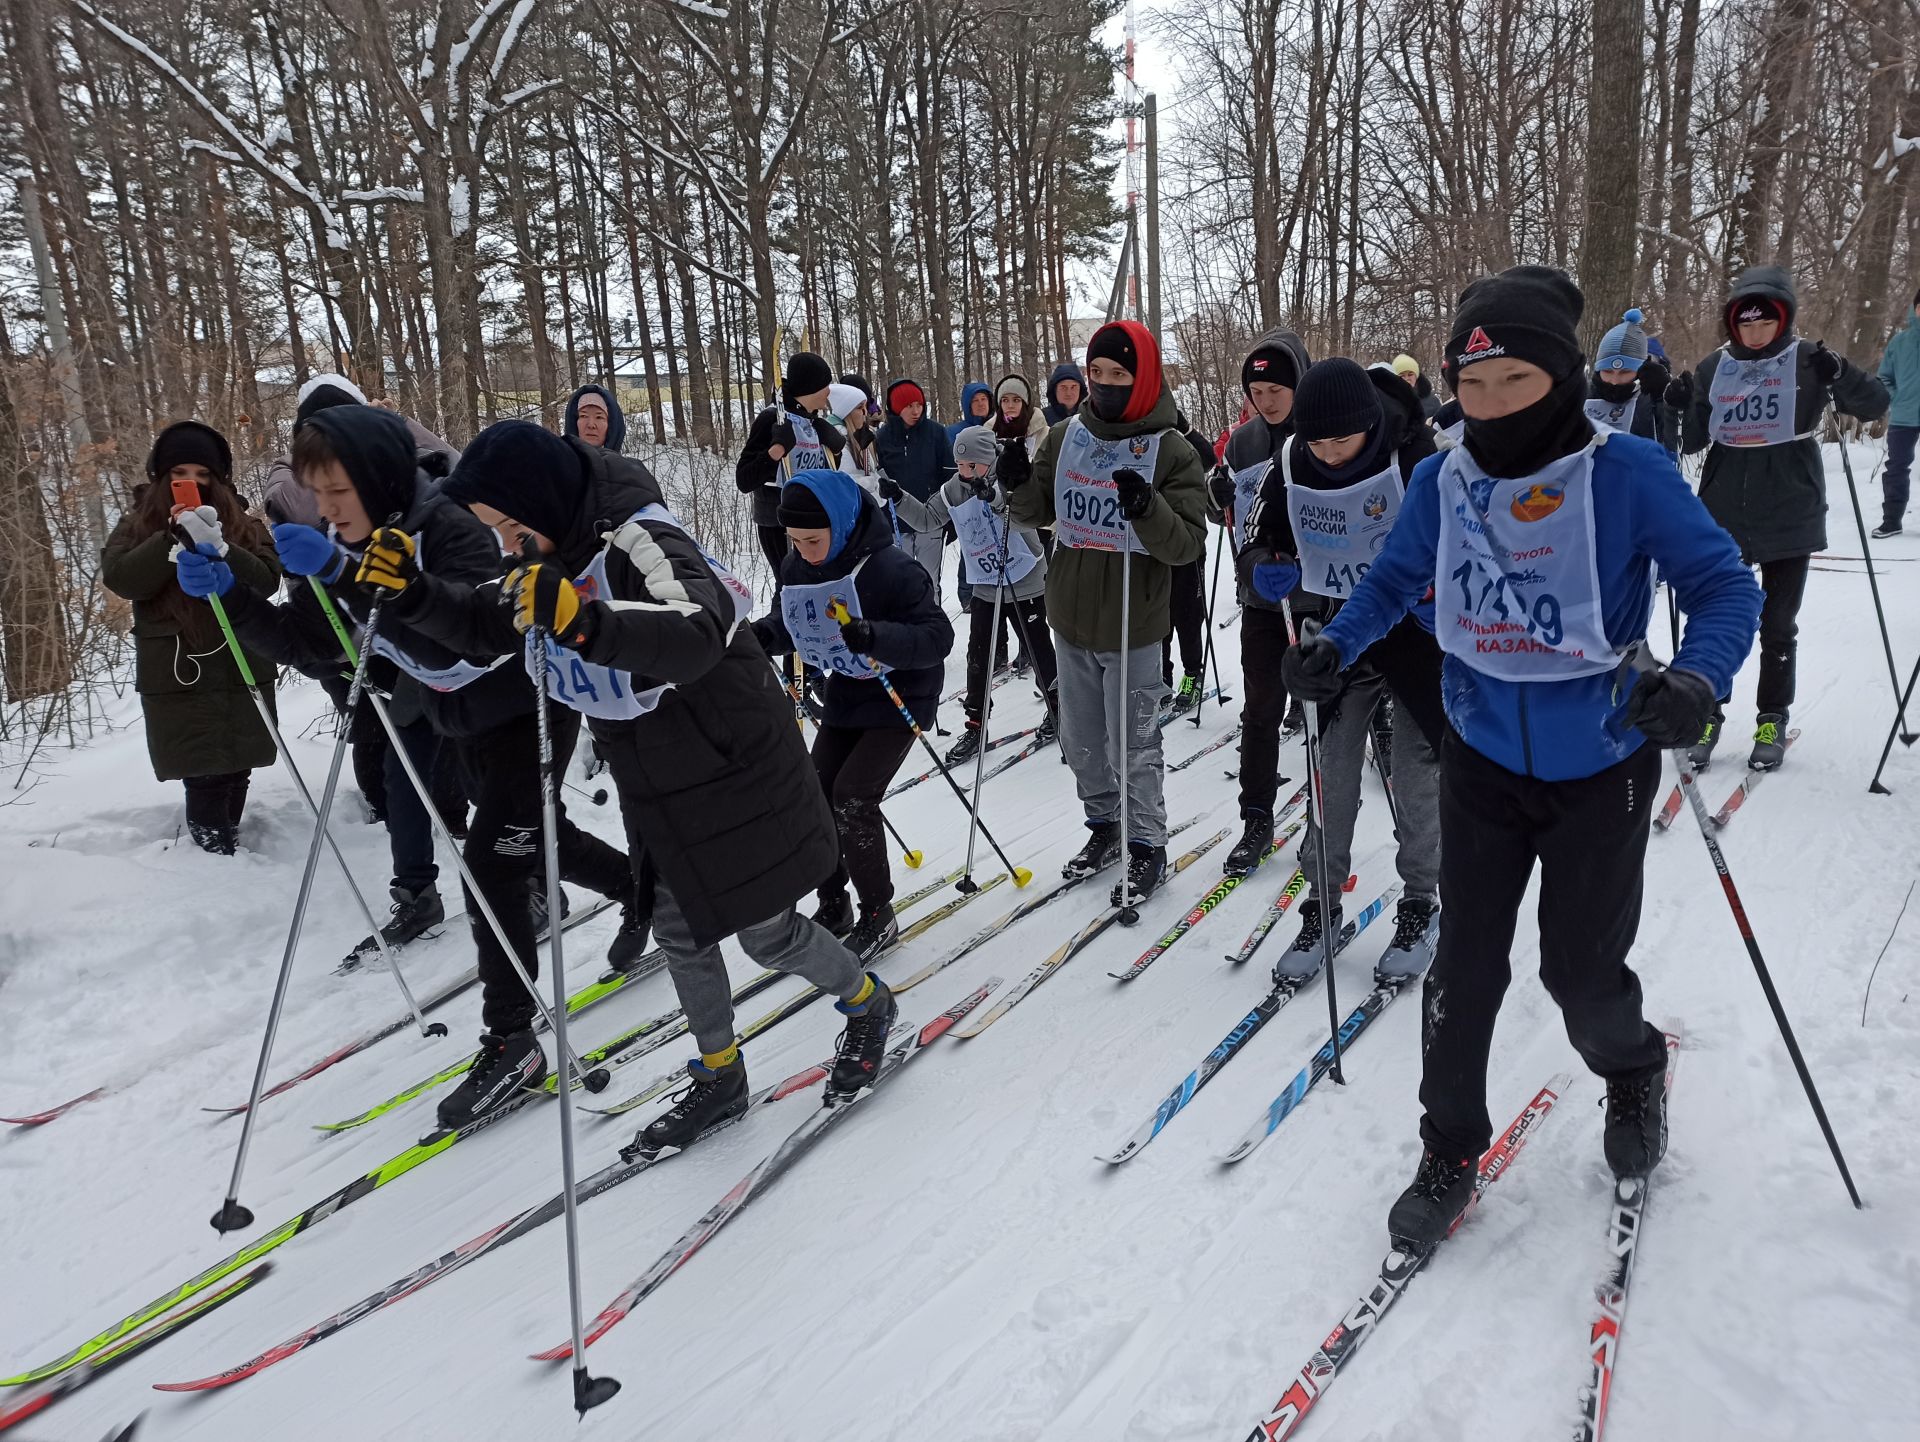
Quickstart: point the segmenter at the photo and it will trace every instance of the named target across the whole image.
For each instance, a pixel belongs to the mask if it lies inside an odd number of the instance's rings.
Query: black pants
[[[351,760],[356,784],[374,820],[385,821],[387,803],[386,770],[387,739],[369,700],[364,694],[355,714],[350,745]],[[323,678],[320,685],[333,702],[335,712],[344,712],[351,682],[343,675],[334,674]]]
[[[1489,760],[1450,732],[1443,747],[1439,804],[1442,924],[1436,960],[1425,981],[1421,1136],[1431,1150],[1454,1162],[1478,1157],[1493,1136],[1486,1098],[1487,1066],[1494,1024],[1511,977],[1511,951],[1519,909],[1537,861],[1540,866],[1540,976],[1560,1011],[1569,1040],[1592,1071],[1608,1079],[1638,1077],[1665,1067],[1664,1039],[1643,1017],[1640,981],[1626,963],[1640,919],[1645,853],[1661,770],[1659,749],[1650,745],[1592,777],[1556,783],[1520,776]]]
[[[756,527],[759,541],[770,568],[773,586],[776,594],[780,587],[781,566],[790,544],[784,527],[760,525]]]
[[[438,876],[431,819],[426,807],[407,775],[397,752],[389,745],[383,753],[387,827],[393,874],[392,885],[414,892],[434,887]],[[431,790],[440,739],[424,718],[395,727],[417,772]],[[386,736],[376,717],[368,717],[368,724]],[[359,724],[356,719],[356,747]]]
[[[1803,601],[1811,557],[1800,556],[1762,563],[1759,571],[1764,594],[1758,637],[1760,660],[1757,694],[1757,711],[1785,713],[1796,697],[1797,617]]]
[[[1043,691],[1051,698],[1056,693],[1057,667],[1043,593],[1022,601],[1002,601],[1000,609],[1002,631],[1011,622],[1027,643],[1024,648],[1032,662]],[[993,636],[993,602],[990,594],[977,595],[970,605],[970,626],[967,645],[965,711],[968,721],[977,725],[981,719],[983,702],[989,682],[988,653],[996,647],[1004,657],[1004,641]]]
[[[1242,817],[1272,812],[1276,798],[1280,727],[1284,718],[1288,698],[1281,678],[1281,661],[1287,646],[1287,633],[1282,613],[1250,605],[1245,609],[1240,626],[1241,634],[1243,702],[1239,798]]]
[[[185,816],[190,827],[224,828],[237,826],[241,821],[249,788],[251,771],[244,771],[184,778]]]
[[[456,739],[464,780],[475,807],[462,855],[486,896],[510,942],[534,979],[540,975],[529,895],[542,871],[542,814],[536,717],[529,713],[479,736]],[[483,989],[483,1025],[498,1035],[527,1029],[538,1012],[469,891],[465,903],[477,949]],[[626,855],[573,825],[559,804],[557,850],[561,879],[619,899],[632,893],[633,880]],[[551,706],[556,773],[563,773],[577,739],[582,718],[568,708]]]
[[[811,751],[816,772],[834,815],[841,856],[833,876],[819,889],[822,899],[844,891],[850,881],[864,909],[890,902],[894,893],[887,837],[880,817],[880,800],[913,743],[915,735],[907,728],[858,728],[821,725]]]
[[[1172,649],[1174,638],[1178,638],[1183,673],[1199,677],[1204,672],[1206,604],[1202,575],[1203,563],[1197,560],[1171,568],[1172,589],[1170,598],[1172,631],[1162,642],[1163,679],[1169,686],[1173,686]]]

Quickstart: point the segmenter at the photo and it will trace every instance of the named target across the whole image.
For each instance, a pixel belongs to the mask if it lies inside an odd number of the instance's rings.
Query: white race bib
[[[1593,455],[1604,434],[1591,444],[1527,477],[1497,480],[1486,476],[1463,446],[1449,451],[1438,475],[1440,521],[1437,546],[1435,635],[1443,650],[1484,674],[1510,682],[1553,681],[1605,672],[1618,664],[1619,654],[1606,637],[1598,574],[1592,502]]]
[[[1146,553],[1122,514],[1113,477],[1117,470],[1134,469],[1152,481],[1161,435],[1157,432],[1109,440],[1097,439],[1077,416],[1068,423],[1055,473],[1056,540],[1072,548]]]
[[[810,419],[797,413],[787,412],[785,417],[794,432],[795,444],[787,458],[790,464],[789,476],[802,470],[831,468],[832,464],[815,427]]]
[[[1235,495],[1235,519],[1243,523],[1251,513],[1261,484],[1271,465],[1271,458],[1231,472]]]
[[[461,659],[443,667],[432,666],[417,660],[396,645],[384,634],[376,634],[371,646],[373,652],[390,660],[404,672],[431,689],[440,692],[455,691],[482,677],[507,658],[501,657],[484,667]],[[414,533],[415,563],[423,569],[427,560],[423,534]],[[343,599],[341,607],[344,612],[348,609]]]
[[[1290,457],[1297,438],[1289,438],[1281,454],[1287,514],[1295,537],[1302,585],[1310,593],[1342,600],[1348,598],[1385,543],[1405,493],[1397,460],[1375,475],[1337,490],[1314,489],[1293,482]]]
[[[1750,447],[1778,445],[1796,440],[1797,353],[1800,342],[1796,339],[1774,357],[1738,361],[1723,347],[1710,387],[1709,435],[1714,442],[1727,446]]]
[[[1038,560],[1023,542],[1017,542],[1011,537],[1010,522],[996,519],[987,503],[975,495],[948,510],[963,554],[969,586],[1016,585],[1030,574]],[[1001,575],[1001,553],[1004,547],[1006,555],[1005,576]]]
[[[1612,402],[1600,397],[1590,397],[1584,404],[1585,413],[1590,420],[1618,431],[1631,433],[1639,396],[1637,392],[1620,402]]]
[[[867,666],[852,652],[843,639],[839,622],[832,615],[836,603],[843,605],[852,618],[864,615],[857,589],[857,576],[866,563],[864,559],[848,576],[837,580],[807,585],[787,584],[779,594],[783,620],[798,653],[813,667],[858,679],[871,679],[891,668]]]

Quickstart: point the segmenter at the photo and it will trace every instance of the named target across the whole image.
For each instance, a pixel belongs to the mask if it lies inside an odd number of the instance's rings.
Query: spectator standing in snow
[[[1049,380],[1048,401],[1042,412],[1044,420],[1049,427],[1065,421],[1077,411],[1085,392],[1085,381],[1079,366],[1070,360],[1064,360],[1055,367]]]
[[[879,428],[877,441],[882,470],[880,493],[883,500],[897,502],[903,494],[923,504],[953,473],[951,445],[945,430],[928,416],[925,395],[917,382],[902,377],[887,386],[885,401],[888,416]],[[939,529],[920,531],[902,521],[897,543],[912,554],[933,580],[937,595],[943,535]]]
[[[1883,521],[1873,534],[1878,539],[1900,534],[1909,497],[1911,471],[1920,434],[1920,294],[1916,294],[1903,326],[1890,341],[1878,369],[1878,378],[1890,394],[1886,463],[1883,478]]]
[[[610,388],[590,382],[578,388],[568,399],[563,417],[563,435],[617,454],[622,450],[626,433],[626,424],[616,396]]]

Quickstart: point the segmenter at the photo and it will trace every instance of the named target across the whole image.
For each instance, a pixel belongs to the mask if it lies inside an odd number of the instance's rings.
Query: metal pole
[[[1152,92],[1143,96],[1145,143],[1145,188],[1147,255],[1147,325],[1157,339],[1161,329],[1161,259],[1158,217],[1159,172],[1157,138],[1157,98]]]
[[[1330,1075],[1336,1084],[1344,1084],[1339,1011],[1335,993],[1333,928],[1331,913],[1338,893],[1333,890],[1327,868],[1327,840],[1319,743],[1320,736],[1318,703],[1302,700],[1305,717],[1305,740],[1313,825],[1317,834],[1315,886],[1320,900],[1320,913],[1323,968],[1326,974],[1332,1060]],[[1282,600],[1282,610],[1290,646],[1298,642],[1289,601]],[[1309,637],[1318,633],[1317,624],[1303,619],[1301,635]],[[1305,628],[1310,624],[1315,626],[1311,632]]]
[[[991,658],[999,637],[999,627],[1006,580],[1011,522],[1009,516],[1005,521],[998,553],[999,566],[992,605],[988,652],[989,664],[984,675],[975,772],[973,784],[966,860],[963,876],[957,887],[963,894],[979,889],[972,876],[978,827],[978,807],[990,734],[989,725],[993,692]],[[1024,440],[1014,440],[1011,444],[1024,445]]]
[[[1851,500],[1866,570],[1897,707],[1896,721],[1903,744],[1911,747],[1920,735],[1913,731],[1905,716],[1905,699],[1900,686],[1885,615],[1857,488],[1846,443],[1843,436],[1838,444]],[[1830,407],[1830,414],[1838,426],[1838,414]]]

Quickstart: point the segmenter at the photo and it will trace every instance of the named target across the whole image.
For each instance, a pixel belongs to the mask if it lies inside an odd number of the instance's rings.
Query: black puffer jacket
[[[752,422],[736,465],[736,484],[739,491],[752,497],[754,522],[758,526],[773,528],[779,525],[777,514],[780,489],[789,468],[768,454],[776,426],[791,418],[782,405],[764,408]],[[846,443],[843,433],[824,418],[812,417],[811,422],[832,464],[837,465]]]
[[[944,661],[953,646],[953,628],[927,572],[907,551],[894,544],[888,515],[871,497],[849,482],[860,509],[841,553],[817,567],[806,562],[796,549],[789,551],[780,568],[783,587],[806,586],[843,579],[860,567],[855,585],[863,616],[874,628],[873,659],[892,668],[885,676],[924,730],[932,727],[944,676]],[[862,679],[834,673],[825,680],[825,725],[870,729],[907,729],[879,679]],[[770,654],[787,655],[795,649],[779,608],[752,624],[755,635]]]
[[[1761,351],[1750,351],[1733,339],[1700,362],[1693,376],[1693,397],[1683,416],[1682,451],[1688,455],[1709,447],[1698,495],[1714,518],[1739,544],[1743,559],[1752,564],[1811,554],[1827,545],[1825,475],[1818,438],[1814,435],[1830,395],[1811,367],[1816,344],[1792,334],[1797,300],[1791,277],[1781,266],[1750,267],[1736,279],[1729,297],[1762,296],[1784,303],[1789,320],[1773,343]],[[1711,388],[1723,351],[1738,360],[1772,357],[1797,340],[1795,434],[1805,438],[1771,446],[1733,447],[1710,442]],[[1830,398],[1838,411],[1865,420],[1877,419],[1890,405],[1886,390],[1873,373],[1844,361]]]
[[[598,748],[613,770],[630,834],[642,841],[699,945],[711,944],[774,915],[824,883],[839,860],[834,821],[772,664],[746,625],[734,626],[734,602],[690,536],[666,521],[642,521],[635,551],[609,549],[605,598],[591,601],[599,623],[585,659],[627,672],[635,690],[673,683],[653,710],[631,721],[589,720]],[[634,512],[663,498],[650,472],[637,461],[568,442],[585,473],[586,493],[558,547],[558,560],[573,576],[581,573]],[[477,592],[426,577],[395,603],[405,618],[462,651],[516,654],[523,644],[496,589]]]
[[[364,406],[339,406],[317,412],[307,423],[326,432],[368,514],[379,524],[391,523],[416,539],[418,564],[435,577],[476,588],[499,580],[504,562],[493,532],[466,509],[443,498],[429,472],[418,467],[412,441],[400,419]],[[456,689],[442,690],[422,683],[377,652],[368,672],[375,685],[396,674],[394,720],[404,723],[415,704],[438,734],[455,737],[479,735],[533,711],[535,694],[524,667],[510,659]],[[230,620],[248,647],[318,679],[338,674],[349,664],[308,580],[295,577],[284,605],[251,592],[229,606]],[[483,666],[497,658],[491,653],[462,654],[402,619],[394,606],[384,606],[379,621],[379,635],[426,668],[443,671],[464,660]],[[365,622],[377,593],[353,580],[353,563],[326,589],[351,626]],[[364,546],[347,546],[356,556]]]

